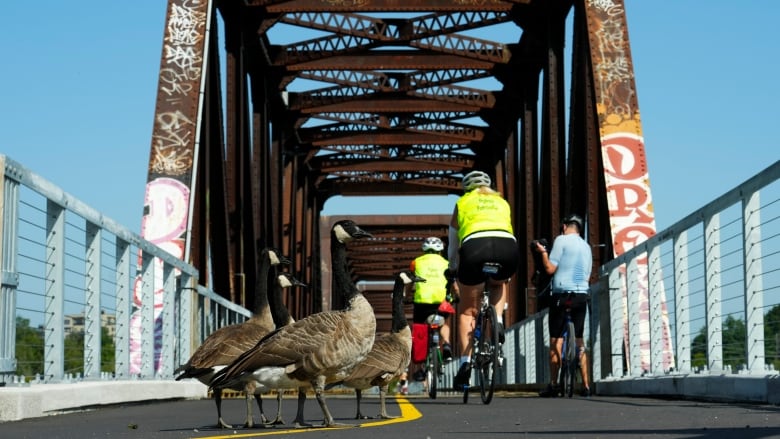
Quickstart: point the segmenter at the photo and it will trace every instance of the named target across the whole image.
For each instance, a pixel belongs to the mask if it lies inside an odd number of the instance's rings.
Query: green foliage
[[[15,354],[17,361],[17,365],[16,374],[28,377],[32,377],[38,374],[43,374],[44,342],[43,331],[39,329],[30,327],[30,320],[20,317],[16,317],[16,339]]]
[[[65,339],[65,373],[78,374],[83,374],[84,364],[84,333],[79,332],[70,334]],[[113,339],[109,334],[107,328],[103,327],[101,330],[101,371],[106,372],[114,372],[115,345]]]
[[[15,354],[17,361],[16,375],[23,375],[29,379],[37,374],[44,375],[44,341],[43,330],[31,327],[29,318],[16,317],[16,347]],[[65,337],[64,356],[64,373],[79,374],[83,373],[84,358],[84,334],[79,332],[70,334]],[[107,328],[103,327],[101,331],[101,372],[113,372],[115,364],[115,348],[114,339],[109,334]]]
[[[780,370],[780,305],[775,305],[765,316],[765,355],[767,362],[773,364],[776,370]]]
[[[724,367],[729,366],[736,370],[746,364],[746,347],[747,333],[744,321],[728,316],[723,323],[722,331],[723,363]],[[766,362],[774,365],[775,369],[780,370],[780,358],[778,358],[778,345],[780,345],[780,305],[776,305],[764,316],[764,345]],[[706,328],[702,327],[692,342],[692,367],[703,367],[707,365],[707,339]]]

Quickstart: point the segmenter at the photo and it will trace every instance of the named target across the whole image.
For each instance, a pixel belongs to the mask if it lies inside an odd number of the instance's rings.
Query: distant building
[[[83,333],[85,329],[85,323],[86,319],[84,314],[71,314],[69,315],[65,315],[64,320],[64,332],[66,336],[73,333]],[[106,328],[109,336],[113,337],[115,335],[116,327],[116,318],[114,314],[108,314],[101,310],[101,326]]]

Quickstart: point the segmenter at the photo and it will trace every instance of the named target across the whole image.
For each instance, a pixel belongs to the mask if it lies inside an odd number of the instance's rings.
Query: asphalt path
[[[421,395],[388,398],[388,413],[398,418],[386,420],[378,419],[354,420],[356,404],[353,395],[328,395],[328,405],[337,422],[348,425],[344,427],[295,429],[287,426],[244,428],[245,403],[243,399],[227,399],[222,402],[225,421],[237,424],[233,429],[217,429],[215,403],[211,400],[181,400],[106,407],[0,424],[0,438],[162,438],[201,438],[220,439],[294,436],[311,439],[329,438],[354,439],[519,438],[737,438],[741,439],[780,438],[780,406],[628,397],[540,398],[531,393],[497,393],[490,405],[482,405],[478,394],[471,394],[467,405],[459,394],[440,395],[435,401]],[[306,421],[315,425],[322,424],[322,414],[316,400],[308,398],[305,408]],[[365,395],[362,405],[364,415],[379,414],[378,395]],[[288,424],[295,415],[296,399],[290,395],[283,400],[282,411]],[[277,412],[275,396],[266,396],[264,400],[265,414],[272,416]],[[257,405],[253,409],[257,420]]]

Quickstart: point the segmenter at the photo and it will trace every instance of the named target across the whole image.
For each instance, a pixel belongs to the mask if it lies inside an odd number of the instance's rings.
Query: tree
[[[780,305],[776,305],[765,315],[764,324],[765,355],[767,363],[774,364],[775,370],[780,370],[780,357],[779,353],[780,349]]]
[[[44,342],[43,331],[38,328],[32,328],[30,325],[30,320],[20,317],[16,317],[16,323],[15,354],[17,362],[16,374],[31,378],[37,374],[43,374],[44,368]]]
[[[79,373],[83,374],[84,368],[84,332],[76,332],[68,335],[65,340],[65,372],[75,374]],[[101,327],[101,371],[106,372],[113,372],[115,367],[115,346],[113,338],[109,335],[107,327]]]

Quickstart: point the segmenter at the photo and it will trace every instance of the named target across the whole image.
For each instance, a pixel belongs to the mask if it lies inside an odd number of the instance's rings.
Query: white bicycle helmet
[[[443,242],[437,237],[428,237],[423,241],[422,248],[423,251],[434,251],[439,252],[443,251],[444,247]]]
[[[479,187],[487,186],[488,188],[491,184],[491,180],[488,174],[481,171],[475,170],[470,172],[464,176],[462,182],[464,190],[468,192]]]

